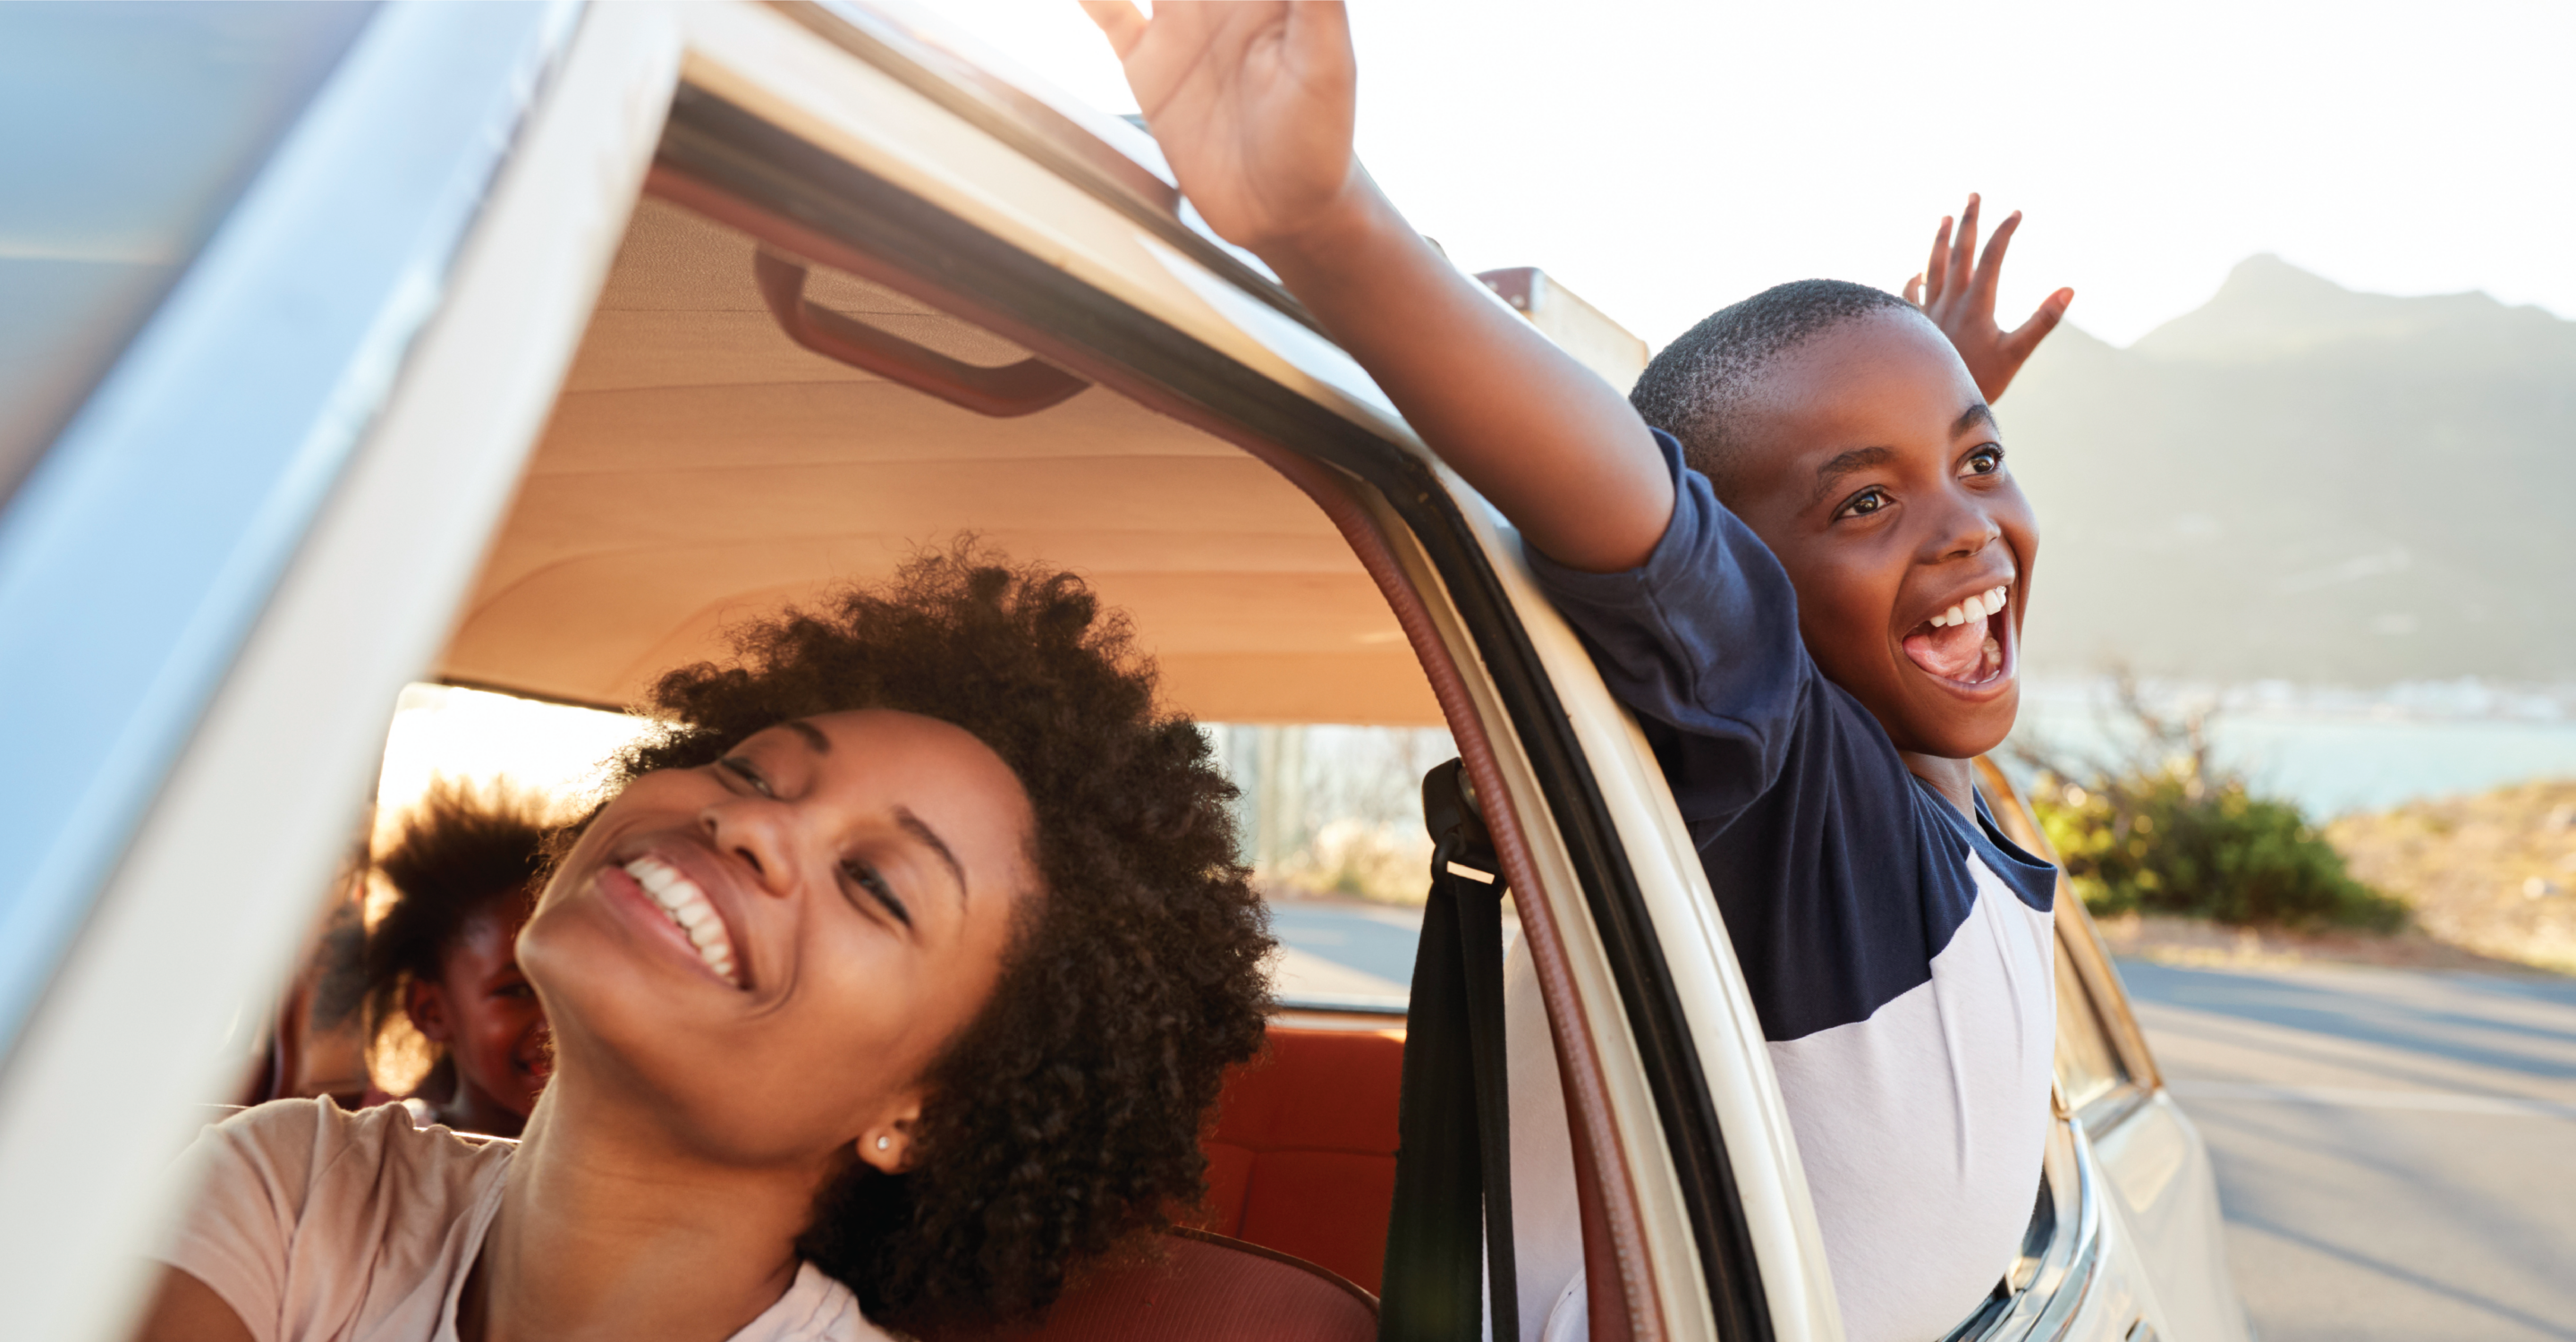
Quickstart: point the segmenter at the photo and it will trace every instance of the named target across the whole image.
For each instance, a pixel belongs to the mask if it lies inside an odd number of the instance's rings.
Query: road
[[[1407,998],[1420,922],[1419,909],[1364,905],[1352,901],[1272,901],[1271,930],[1284,946],[1274,977],[1274,988],[1283,1000],[1325,1003],[1370,1001],[1401,1008]]]
[[[2189,970],[2130,960],[2120,967],[2162,1068],[2213,1150],[2235,1275],[2264,1342],[2576,1342],[2576,982],[2375,969]],[[1282,996],[1383,996],[1400,1005],[1419,921],[1413,911],[1328,903],[1275,903],[1273,929],[1286,944]]]
[[[2127,961],[2120,966],[2161,1067],[2213,1150],[2235,1275],[2264,1342],[2576,1342],[2576,984],[2459,974],[2316,967],[2255,972],[2191,970]]]

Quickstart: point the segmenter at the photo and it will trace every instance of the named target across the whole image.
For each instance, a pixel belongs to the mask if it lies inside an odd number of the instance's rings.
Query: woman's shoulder
[[[884,1329],[866,1319],[851,1289],[810,1262],[802,1263],[789,1291],[776,1303],[730,1342],[911,1342],[907,1337]]]
[[[419,1127],[404,1106],[392,1102],[348,1112],[326,1097],[272,1101],[234,1114],[208,1130],[206,1139],[218,1161],[226,1157],[255,1169],[271,1187],[315,1189],[322,1185],[353,1182],[387,1193],[400,1191],[414,1195],[438,1189],[464,1194],[498,1173],[514,1143],[461,1137],[442,1127]]]
[[[156,1256],[212,1287],[243,1320],[293,1336],[343,1336],[360,1321],[405,1317],[425,1300],[433,1311],[442,1297],[417,1290],[450,1266],[442,1260],[474,1237],[450,1233],[460,1221],[479,1229],[488,1219],[510,1151],[505,1143],[479,1147],[439,1128],[419,1129],[398,1105],[344,1111],[327,1098],[275,1101],[237,1113],[205,1130],[192,1152],[199,1190]]]

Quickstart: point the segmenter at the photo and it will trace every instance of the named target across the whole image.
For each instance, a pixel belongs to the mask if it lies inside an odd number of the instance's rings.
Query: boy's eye
[[[1968,475],[1992,475],[2000,472],[2003,460],[2003,450],[1997,445],[1989,444],[1978,448],[1970,454],[1963,465],[1962,473]]]
[[[1879,511],[1890,504],[1892,500],[1884,490],[1874,486],[1849,499],[1836,514],[1836,518],[1865,516]]]
[[[717,761],[717,767],[733,775],[763,797],[775,797],[770,784],[751,761],[741,756],[729,755]]]
[[[843,875],[858,889],[870,896],[891,916],[908,928],[912,922],[907,908],[876,868],[863,860],[854,858],[844,862],[841,867]]]

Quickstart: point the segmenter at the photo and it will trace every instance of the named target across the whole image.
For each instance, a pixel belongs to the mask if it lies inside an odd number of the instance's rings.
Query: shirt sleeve
[[[197,1180],[194,1200],[157,1257],[202,1281],[233,1308],[258,1342],[274,1342],[281,1327],[289,1254],[308,1199],[330,1123],[343,1118],[327,1100],[280,1100],[257,1106],[204,1129],[180,1163]]]
[[[1717,500],[1707,477],[1685,465],[1679,442],[1659,428],[1653,435],[1675,484],[1675,507],[1666,531],[1644,564],[1625,572],[1600,574],[1571,569],[1532,549],[1527,556],[1539,584],[1583,639],[1613,695],[1639,716],[1668,727],[1692,743],[1686,757],[1661,759],[1684,819],[1697,826],[1724,822],[1778,782],[1817,673],[1799,635],[1796,596],[1785,571],[1765,543]]]

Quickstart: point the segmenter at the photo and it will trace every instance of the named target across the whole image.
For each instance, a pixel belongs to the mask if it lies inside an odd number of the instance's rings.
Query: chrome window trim
[[[2077,1116],[2084,1124],[2088,1133],[2107,1133],[2117,1128],[2146,1107],[2156,1091],[2132,1081],[2115,1087],[2091,1100],[2078,1111]]]
[[[2084,1123],[2080,1118],[2053,1123],[2045,1166],[2048,1185],[2055,1194],[2054,1208],[2057,1230],[2028,1282],[2001,1299],[1992,1300],[1943,1338],[1941,1342],[2058,1342],[2066,1337],[2089,1298],[2101,1265],[2102,1233],[2101,1174]]]
[[[450,264],[579,10],[571,0],[524,6],[459,6],[391,0],[359,36],[168,297],[0,514],[0,701],[20,706],[0,729],[0,753],[15,764],[0,784],[0,849],[14,859],[0,883],[0,1037],[11,1052],[66,947],[386,396],[418,331],[437,310]]]

